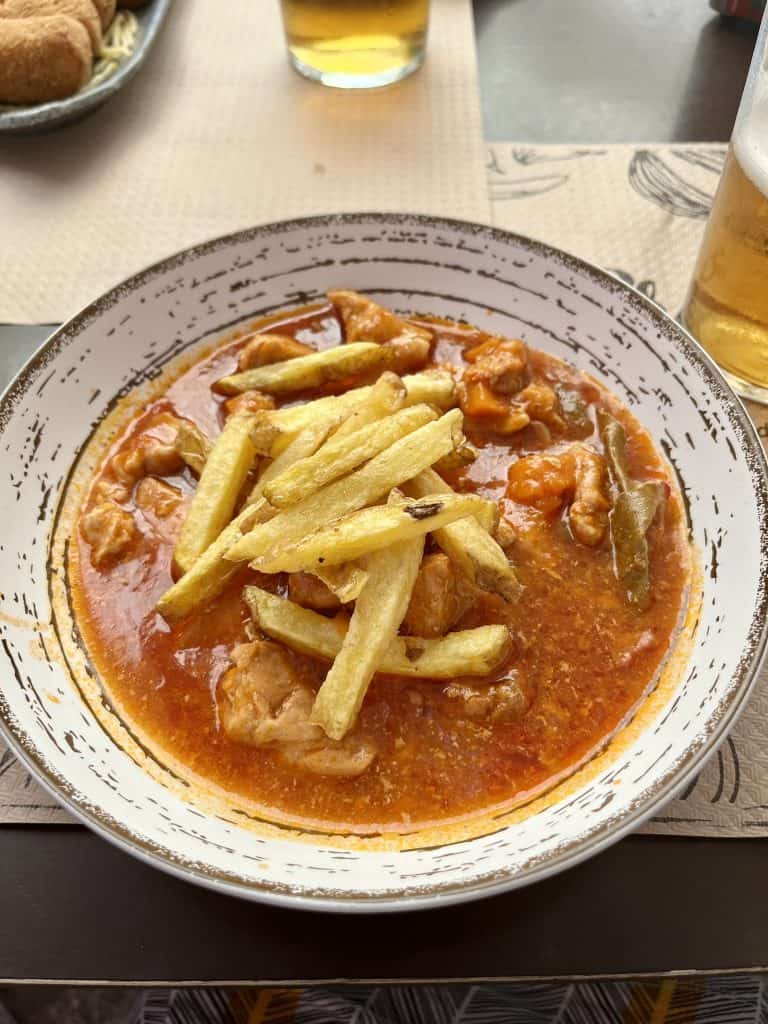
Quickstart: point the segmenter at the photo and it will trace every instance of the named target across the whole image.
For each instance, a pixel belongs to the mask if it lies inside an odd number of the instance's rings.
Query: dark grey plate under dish
[[[0,133],[11,134],[27,134],[46,131],[80,119],[104,103],[123,87],[138,71],[149,53],[172,0],[151,0],[146,5],[135,12],[139,25],[136,47],[131,55],[125,59],[114,74],[94,87],[86,86],[80,91],[65,99],[32,105],[0,107]]]

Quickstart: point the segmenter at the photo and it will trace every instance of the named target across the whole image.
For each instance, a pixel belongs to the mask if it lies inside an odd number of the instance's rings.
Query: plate
[[[19,106],[0,106],[0,133],[15,134],[28,134],[45,131],[78,120],[102,105],[124,86],[138,71],[148,55],[170,6],[172,0],[152,0],[146,6],[134,12],[138,22],[138,36],[134,52],[123,61],[114,74],[94,87],[87,86],[71,96],[63,99],[40,104]]]
[[[131,278],[94,302],[53,335],[24,368],[0,401],[0,439],[5,467],[0,483],[0,512],[4,526],[0,557],[4,596],[0,633],[0,723],[15,753],[64,805],[97,832],[138,857],[180,876],[235,895],[289,906],[338,911],[402,910],[466,900],[523,885],[573,865],[634,829],[685,785],[717,747],[743,707],[756,678],[765,648],[768,565],[768,488],[763,450],[742,407],[705,353],[660,308],[613,276],[549,247],[509,233],[458,221],[376,213],[319,217],[258,227],[187,250]],[[329,286],[357,288],[402,312],[430,312],[523,339],[577,365],[610,386],[652,432],[679,476],[703,570],[702,599],[692,648],[678,651],[675,678],[661,685],[605,752],[537,803],[454,834],[447,845],[432,844],[424,834],[400,847],[384,836],[360,840],[304,834],[223,812],[174,778],[118,723],[103,699],[68,610],[65,568],[72,490],[87,473],[94,432],[120,420],[121,399],[150,394],[160,381],[241,322],[320,298]]]

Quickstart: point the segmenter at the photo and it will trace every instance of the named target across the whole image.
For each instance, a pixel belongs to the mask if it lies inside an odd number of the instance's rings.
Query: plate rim
[[[738,718],[752,693],[768,651],[768,587],[758,591],[745,650],[733,677],[736,681],[712,730],[667,771],[641,803],[630,808],[624,817],[609,821],[575,844],[513,875],[477,880],[469,885],[453,884],[442,889],[381,896],[359,892],[349,896],[305,894],[288,886],[214,878],[165,847],[144,845],[134,834],[123,834],[109,813],[92,811],[67,790],[68,782],[42,762],[24,743],[26,733],[18,737],[4,714],[7,705],[0,692],[0,732],[16,755],[55,800],[95,833],[145,863],[174,876],[229,895],[287,908],[346,913],[399,912],[451,905],[484,898],[532,884],[574,866],[614,844],[648,820],[658,808],[676,795],[707,762]],[[187,262],[255,238],[286,233],[293,230],[373,223],[383,226],[417,226],[446,229],[502,243],[513,242],[527,250],[587,275],[604,288],[624,295],[647,314],[662,334],[675,339],[698,366],[707,385],[719,391],[718,397],[741,428],[742,442],[750,453],[750,473],[757,497],[761,559],[768,563],[768,460],[755,428],[740,401],[712,359],[687,330],[656,303],[617,276],[563,250],[515,232],[460,219],[420,214],[363,211],[290,218],[227,233],[184,249],[155,262],[113,286],[63,323],[31,354],[0,395],[0,436],[4,430],[6,419],[34,379],[38,369],[46,366],[86,325],[130,291]]]

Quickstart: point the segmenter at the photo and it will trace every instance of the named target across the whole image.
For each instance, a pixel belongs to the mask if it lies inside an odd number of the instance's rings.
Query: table
[[[78,826],[4,826],[0,830],[0,980],[121,982],[143,984],[192,981],[226,983],[362,980],[500,979],[633,976],[675,972],[768,970],[768,921],[762,897],[768,848],[762,841],[632,836],[582,866],[527,889],[471,904],[407,916],[347,919],[330,915],[308,915],[250,904],[194,887],[146,867]],[[716,19],[704,0],[566,0],[474,0],[486,138],[545,142],[724,141],[730,133],[754,41],[754,28]],[[51,328],[0,326],[0,383],[4,384]]]

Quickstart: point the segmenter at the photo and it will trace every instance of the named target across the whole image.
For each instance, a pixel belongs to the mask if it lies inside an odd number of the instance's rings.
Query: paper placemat
[[[534,146],[500,142],[489,147],[488,177],[494,224],[560,247],[614,272],[661,305],[675,318],[681,309],[727,149],[724,145],[680,145]],[[642,830],[647,833],[712,836],[768,836],[768,675],[766,671],[740,720],[725,743],[679,799],[672,802]],[[749,411],[765,438],[768,411],[749,402]]]
[[[725,154],[724,145],[647,146],[534,146],[499,143],[489,146],[487,172],[494,224],[564,248],[616,272],[675,315],[679,313]],[[646,833],[734,837],[768,835],[768,670],[729,738],[681,797],[671,803],[642,830]],[[52,823],[72,821],[0,745],[0,822]],[[749,408],[763,437],[768,437],[768,411],[751,404]]]
[[[353,210],[416,211],[489,222],[471,0],[441,0],[433,4],[425,68],[393,88],[371,92],[327,90],[298,76],[287,64],[278,0],[184,0],[173,5],[155,45],[139,75],[95,115],[52,135],[4,139],[0,153],[0,237],[7,257],[0,280],[0,323],[59,323],[125,277],[182,248],[240,228],[296,216]]]

